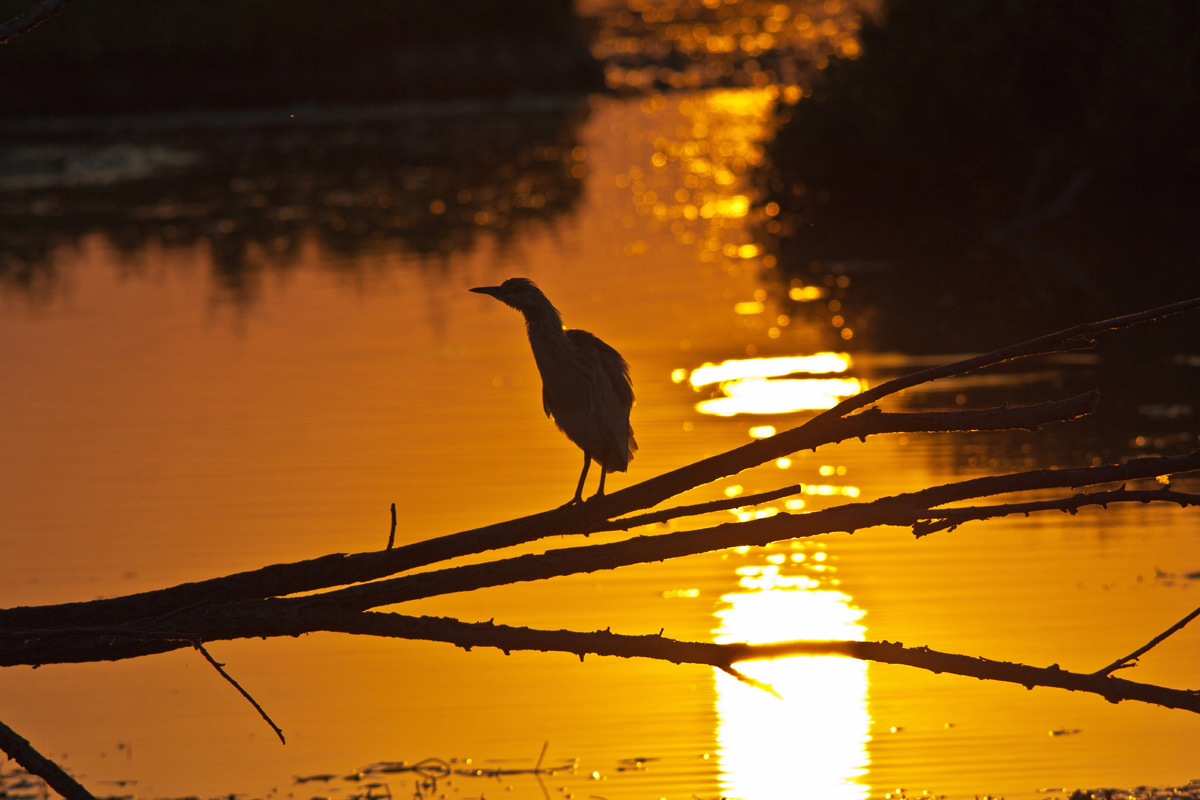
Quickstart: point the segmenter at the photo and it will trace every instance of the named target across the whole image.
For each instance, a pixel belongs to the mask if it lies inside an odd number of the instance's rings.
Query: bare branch
[[[1090,348],[1095,344],[1088,338],[1095,334],[1133,326],[1148,321],[1155,320],[1200,307],[1200,297],[1102,321],[1081,324],[1019,343],[985,354],[968,358],[950,364],[928,369],[892,380],[849,398],[817,418],[814,423],[827,417],[842,417],[854,410],[864,407],[898,391],[945,377],[959,375],[1025,357]]]
[[[626,513],[642,506],[601,507],[615,494],[581,504],[373,553],[333,554],[301,562],[274,565],[257,570],[122,597],[33,608],[0,609],[0,630],[65,626],[100,626],[125,623],[136,618],[150,618],[211,601],[216,597],[231,602],[286,595],[373,580],[448,559],[521,544],[548,536],[628,528],[670,517],[654,516],[642,521],[606,522],[612,515]],[[654,479],[648,483],[679,475],[695,467],[730,459],[725,468],[707,467],[698,483],[680,483],[680,491],[789,454],[798,449],[814,449],[823,444],[882,433],[1029,429],[1053,422],[1071,420],[1094,410],[1098,394],[1093,391],[1060,401],[1047,402],[1026,407],[898,414],[871,411],[833,422],[802,440],[782,434],[755,442]],[[686,508],[672,516],[685,516]]]
[[[45,780],[47,784],[67,800],[95,800],[94,796],[61,768],[58,764],[42,755],[26,740],[2,722],[0,722],[0,748],[30,774]]]
[[[1155,490],[1128,490],[1122,487],[1115,490],[1087,493],[1079,493],[1073,496],[1039,501],[982,506],[958,507],[930,512],[932,517],[913,524],[913,533],[919,538],[941,530],[951,530],[966,522],[1020,514],[1026,515],[1040,511],[1055,510],[1073,514],[1083,507],[1092,505],[1106,507],[1112,503],[1136,503],[1167,502],[1184,507],[1200,505],[1200,495],[1174,491],[1166,487]]]
[[[191,643],[195,649],[199,651],[220,675],[242,694],[245,699],[250,703],[273,730],[283,744],[286,744],[284,733],[273,721],[257,701],[233,678],[223,669],[224,665],[215,660],[199,640]]]
[[[1113,701],[1132,699],[1200,712],[1200,694],[1119,680],[1110,676],[1186,624],[1198,610],[1140,650],[1091,675],[984,660],[881,642],[800,642],[752,646],[678,642],[661,637],[619,637],[610,633],[541,632],[375,613],[368,609],[442,594],[614,568],[726,548],[884,525],[911,527],[920,536],[970,519],[1054,509],[1072,512],[1085,505],[1132,501],[1195,504],[1198,496],[1169,491],[1133,492],[1122,489],[1028,503],[945,509],[939,506],[1020,491],[1072,488],[1147,478],[1200,469],[1200,451],[1181,456],[1134,459],[1122,464],[988,476],[799,515],[782,513],[763,519],[547,552],[396,577],[387,577],[428,564],[557,535],[645,524],[714,508],[714,504],[693,505],[612,521],[695,487],[803,449],[888,432],[1030,429],[1092,413],[1096,392],[1025,408],[896,414],[863,407],[900,389],[1026,356],[1089,347],[1091,335],[1200,306],[1200,299],[1075,328],[885,383],[796,428],[582,504],[393,549],[396,521],[394,508],[387,551],[349,556],[340,554],[112,600],[0,611],[0,665],[113,660],[193,646],[253,705],[283,741],[283,733],[199,643],[208,641],[295,635],[321,630],[455,642],[465,647],[488,645],[507,650],[526,648],[524,637],[532,637],[537,649],[650,657],[709,664],[739,676],[736,661],[799,654],[833,654],[996,680],[1093,692]],[[725,502],[741,505],[783,497],[797,489],[790,487]]]
[[[1052,401],[1018,408],[1000,407],[954,411],[887,413],[872,409],[839,421],[836,438],[829,438],[794,449],[784,433],[757,441],[714,458],[723,459],[741,452],[749,456],[745,469],[792,454],[798,449],[814,449],[820,445],[885,433],[933,433],[1008,430],[1036,430],[1047,423],[1067,421],[1092,413],[1098,400],[1098,392],[1093,390],[1061,401]],[[765,492],[758,495],[674,508],[631,517],[623,517],[595,524],[585,531],[626,530],[636,526],[665,521],[670,519],[766,502],[795,493],[800,487]]]
[[[588,654],[628,657],[643,657],[679,663],[703,664],[726,670],[741,662],[801,655],[836,655],[874,662],[907,665],[938,673],[947,673],[1017,684],[1030,689],[1042,686],[1093,693],[1111,702],[1131,700],[1200,713],[1200,692],[1170,688],[1118,679],[1097,673],[1080,673],[1063,670],[1057,665],[1042,668],[936,651],[923,647],[906,647],[900,643],[848,641],[795,641],[767,644],[722,644],[674,640],[657,635],[630,636],[605,632],[548,631],[430,617],[414,617],[378,612],[332,612],[321,620],[323,629],[348,633],[447,642],[468,650],[477,647],[495,647],[506,653],[521,650],[570,653],[583,657]]]
[[[630,517],[624,517],[596,524],[587,533],[630,529],[687,517],[763,504],[771,501],[801,493],[804,489],[804,484],[794,484],[788,486],[755,494],[722,499],[695,504],[673,507]]]
[[[798,428],[657,477],[590,502],[396,548],[385,552],[350,555],[336,554],[293,564],[283,564],[221,578],[118,598],[41,607],[0,610],[0,630],[36,629],[45,627],[122,625],[138,619],[151,619],[212,601],[217,597],[226,602],[260,599],[367,581],[455,557],[528,542],[546,535],[589,531],[603,521],[654,505],[673,495],[786,454],[855,435],[863,436],[880,431],[845,427],[871,424],[873,414],[865,413],[842,419],[846,414],[895,391],[939,378],[959,374],[1015,358],[1077,346],[1082,336],[1139,323],[1200,306],[1199,298],[1127,316],[1080,326],[952,364],[891,381],[847,401]],[[1095,401],[1095,395],[1083,395],[1063,403],[1084,402],[1089,408],[1060,416],[1063,420],[1088,411]]]
[[[128,623],[123,637],[119,626],[100,635],[88,627],[47,625],[39,629],[0,628],[0,665],[30,664],[121,659],[177,649],[196,639],[207,641],[275,635],[298,635],[316,630],[314,619],[325,609],[362,610],[446,594],[652,562],[739,546],[761,546],[782,540],[887,525],[908,527],[946,512],[931,509],[947,503],[1023,490],[1074,487],[1152,477],[1200,468],[1200,450],[1183,456],[1141,458],[1121,464],[1063,470],[1040,470],[968,480],[862,503],[850,503],[799,515],[781,513],[767,518],[600,544],[562,548],[541,553],[402,576],[301,597],[204,604]]]
[[[15,36],[26,33],[60,12],[71,0],[42,0],[24,13],[0,25],[0,44],[4,44]]]
[[[838,424],[854,418],[846,415],[899,391],[942,378],[963,374],[1021,358],[1088,348],[1093,344],[1089,337],[1095,334],[1128,327],[1200,307],[1200,298],[1193,299],[1107,320],[1079,325],[947,365],[928,369],[888,381],[852,397],[796,428],[690,465],[605,496],[587,505],[597,509],[604,518],[608,519],[640,509],[650,508],[677,494],[786,454],[816,447],[843,438]]]
[[[1135,651],[1117,660],[1093,674],[1097,676],[1105,677],[1119,669],[1135,666],[1138,658],[1184,627],[1200,614],[1200,606],[1178,622]]]
[[[862,439],[878,433],[961,433],[981,431],[1034,431],[1049,422],[1065,422],[1093,412],[1100,393],[1091,391],[1060,401],[1041,403],[1019,408],[1004,407],[955,411],[920,411],[916,413],[888,414],[876,409],[849,417],[838,441],[849,439]],[[801,492],[804,487],[797,485],[743,497],[712,501],[646,513],[633,517],[622,517],[593,525],[586,533],[608,530],[625,530],[678,518],[764,503]],[[758,453],[763,463],[788,454],[768,452],[766,457]],[[820,444],[834,444],[832,440]]]
[[[936,514],[929,509],[947,503],[1017,491],[1095,485],[1200,469],[1200,450],[1183,456],[1135,459],[1123,464],[1060,470],[1047,469],[972,479],[863,503],[850,503],[799,515],[781,513],[761,519],[652,536],[640,536],[612,543],[556,549],[547,552],[393,578],[317,594],[311,598],[360,610],[452,592],[595,571],[742,546],[761,546],[782,540],[887,525],[911,526]]]

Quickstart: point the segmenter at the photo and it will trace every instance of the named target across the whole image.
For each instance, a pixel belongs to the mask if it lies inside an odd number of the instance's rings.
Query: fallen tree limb
[[[742,546],[762,546],[778,541],[836,532],[850,532],[883,525],[909,527],[946,513],[935,506],[977,497],[1037,489],[1061,488],[1148,478],[1200,469],[1200,451],[1178,456],[1135,459],[1122,464],[1063,470],[1039,470],[967,480],[861,503],[850,503],[799,515],[782,513],[766,518],[651,536],[637,536],[616,542],[560,548],[552,551],[386,579],[305,596],[210,603],[128,621],[125,627],[51,626],[33,630],[0,626],[0,666],[122,659],[191,646],[191,642],[278,635],[294,636],[317,630],[311,622],[326,608],[359,611],[446,594],[597,571]]]
[[[96,800],[91,793],[63,770],[58,764],[42,755],[26,740],[2,722],[0,722],[0,749],[29,773],[45,780],[48,785],[67,800]]]
[[[1080,325],[981,355],[894,379],[849,399],[798,427],[687,466],[586,503],[372,553],[336,554],[123,597],[32,608],[0,609],[0,630],[54,626],[91,626],[121,623],[132,616],[153,617],[219,599],[227,602],[274,597],[374,580],[448,559],[525,543],[550,535],[563,535],[601,529],[611,519],[653,506],[677,494],[798,451],[838,441],[884,432],[879,418],[863,413],[846,418],[850,413],[895,392],[930,381],[974,371],[1019,358],[1091,346],[1086,336],[1134,325],[1200,307],[1200,297],[1113,319]],[[1051,421],[1073,419],[1094,407],[1096,394],[1090,393],[1053,404],[1033,406],[1046,415],[1040,422],[1034,417],[1017,420],[1017,427],[1036,427]],[[985,430],[985,410],[972,426],[953,430]],[[926,430],[952,430],[942,422],[942,426]],[[902,432],[896,426],[886,432]],[[1000,424],[1011,424],[1011,416]]]
[[[894,392],[929,381],[960,374],[1036,353],[1056,352],[1084,345],[1080,337],[1133,325],[1200,306],[1200,297],[1187,301],[1095,323],[1077,326],[982,355],[889,381],[846,401],[799,427],[688,466],[590,502],[375,553],[334,554],[302,562],[269,566],[258,570],[123,597],[32,608],[24,607],[0,610],[0,631],[62,627],[100,626],[127,623],[132,619],[150,619],[217,600],[227,602],[274,597],[367,581],[462,555],[528,542],[546,535],[585,532],[618,516],[652,506],[673,495],[801,449],[856,434],[847,433],[845,415]],[[1094,395],[1081,395],[1073,401],[1094,403]]]
[[[674,515],[667,509],[646,520],[609,522],[591,502],[372,553],[333,554],[302,562],[275,565],[252,571],[122,597],[48,606],[0,609],[0,630],[57,626],[103,626],[130,620],[131,616],[152,617],[219,599],[226,602],[281,596],[374,580],[458,557],[527,543],[547,536],[621,529],[705,511],[688,506]],[[1033,429],[1049,423],[1073,420],[1094,410],[1099,393],[1092,391],[1070,398],[1026,407],[892,414],[875,411],[860,414],[807,442],[807,447],[884,433],[901,433]],[[777,446],[762,451],[760,440],[732,452],[754,452],[755,466],[776,459]]]
[[[703,485],[781,456],[816,446],[810,443],[814,434],[836,428],[836,424],[852,412],[865,407],[899,391],[942,378],[964,374],[1022,358],[1091,348],[1094,344],[1089,337],[1100,333],[1129,327],[1200,307],[1200,297],[1116,318],[1079,325],[976,356],[893,379],[847,399],[800,426],[717,456],[700,461],[606,496],[599,505],[607,519],[639,509],[649,508],[694,486]]]
[[[1200,469],[1200,450],[1183,456],[1139,458],[1122,464],[1063,470],[1039,470],[967,480],[863,503],[850,503],[799,515],[783,513],[764,518],[654,536],[638,536],[612,543],[556,549],[543,553],[392,578],[326,592],[313,596],[345,607],[362,610],[453,592],[608,569],[742,546],[762,546],[779,541],[836,532],[850,532],[882,525],[909,527],[938,513],[930,509],[946,503],[1019,491],[1082,486],[1147,478]]]
[[[725,669],[744,662],[794,656],[834,655],[879,663],[906,665],[930,671],[1017,684],[1027,688],[1052,687],[1095,694],[1113,703],[1129,699],[1200,714],[1200,692],[1175,689],[1114,678],[1104,673],[1080,673],[1061,669],[1058,665],[1039,667],[936,651],[925,647],[906,647],[900,643],[839,640],[829,641],[795,641],[767,644],[725,644],[679,641],[656,635],[631,636],[605,632],[544,631],[484,623],[467,624],[453,619],[405,616],[378,612],[356,613],[331,612],[322,619],[323,628],[348,633],[447,642],[468,650],[477,647],[493,647],[508,653],[520,650],[573,653],[581,658],[593,655],[650,658],[678,663],[702,664]]]

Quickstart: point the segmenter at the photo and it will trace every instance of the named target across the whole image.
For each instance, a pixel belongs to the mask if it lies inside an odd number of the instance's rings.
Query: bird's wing
[[[605,433],[605,448],[612,456],[610,469],[619,463],[624,469],[637,447],[629,421],[629,416],[634,397],[628,366],[622,356],[613,348],[591,333],[582,330],[570,329],[564,332],[570,344],[580,355],[579,363],[587,365],[586,378],[588,386],[589,415]]]

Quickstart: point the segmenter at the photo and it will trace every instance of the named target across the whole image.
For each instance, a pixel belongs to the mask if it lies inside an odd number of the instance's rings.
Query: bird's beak
[[[494,286],[490,287],[480,287],[472,288],[468,291],[489,295],[499,299],[501,288],[500,286]]]

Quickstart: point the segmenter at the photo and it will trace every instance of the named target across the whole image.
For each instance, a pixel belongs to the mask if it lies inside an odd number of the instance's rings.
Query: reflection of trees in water
[[[953,437],[952,468],[968,473],[988,468],[1003,471],[1117,460],[1127,457],[1185,452],[1200,441],[1200,359],[1200,315],[1193,312],[1099,338],[1097,348],[1070,358],[1024,360],[983,374],[980,380],[929,386],[900,400],[907,409],[929,409],[1034,404],[1099,388],[1101,395],[1097,411],[1087,418],[1034,433],[1003,432]],[[774,291],[781,314],[830,330],[827,346],[857,353],[937,354],[950,361],[955,354],[987,351],[1008,340],[1052,332],[1118,312],[1130,312],[1189,296],[1169,293],[1170,282],[1134,287],[1147,276],[1134,269],[1124,281],[1109,285],[1110,296],[1088,298],[1074,305],[1065,294],[1047,306],[1029,302],[1029,287],[1016,272],[985,277],[947,262],[925,264],[917,279],[894,262],[815,261],[792,283],[797,299],[790,298],[788,285]],[[918,359],[896,370],[897,374],[916,370],[932,362]],[[843,326],[855,331],[848,341],[837,335]],[[790,250],[774,245],[782,262]],[[891,377],[894,371],[886,368],[879,377]]]
[[[945,353],[991,350],[996,344],[1200,294],[1200,238],[1192,221],[1200,208],[1194,143],[1200,127],[1200,103],[1191,89],[1200,73],[1195,4],[1167,2],[1136,10],[1116,0],[1046,4],[973,0],[948,5],[931,0],[892,0],[881,23],[864,25],[860,59],[833,61],[810,96],[798,102],[767,152],[770,165],[758,177],[779,213],[763,241],[776,262],[782,313],[854,332],[844,345],[852,350]],[[1167,449],[1200,430],[1194,389],[1200,378],[1188,357],[1200,331],[1200,316],[1192,315],[1137,331],[1102,350],[1099,362],[1086,370],[1104,396],[1086,455],[1123,455],[1147,447]],[[1035,401],[1061,388],[1005,386],[1007,398]],[[972,406],[984,395],[977,387],[964,393]],[[1074,388],[1079,369],[1063,370],[1064,379]]]
[[[1200,292],[1200,239],[1192,222],[1200,205],[1194,142],[1200,130],[1200,104],[1192,88],[1200,74],[1196,5],[1173,1],[1135,10],[1118,0],[1078,0],[1049,4],[968,0],[947,6],[934,0],[892,0],[882,23],[863,26],[861,58],[833,60],[811,97],[798,102],[767,153],[775,169],[767,198],[780,206],[783,231],[776,248],[781,271],[806,282],[844,273],[854,284],[841,313],[860,322],[856,330],[914,352],[937,352],[947,340],[984,350],[997,340],[1033,335],[1069,315],[1099,318]]]
[[[1194,296],[1198,288],[1185,269],[1154,276],[1132,261],[1125,276],[1108,278],[1103,292],[1085,296],[1069,291],[1037,298],[1020,269],[1004,266],[1000,256],[979,255],[970,265],[948,255],[938,257],[936,248],[895,252],[896,260],[807,260],[783,286],[768,287],[781,313],[829,331],[827,346],[857,353],[936,354],[950,360],[955,354],[990,351],[1005,341],[1047,333],[1074,325]],[[1085,351],[1076,358],[1022,360],[1007,368],[989,370],[980,381],[940,386],[936,381],[920,393],[908,393],[901,399],[906,408],[927,409],[1033,404],[1098,388],[1102,396],[1096,412],[1088,418],[1035,433],[1009,432],[953,437],[953,467],[964,472],[1037,468],[1155,454],[1178,454],[1200,442],[1200,314],[1193,312],[1100,338],[1095,351]],[[774,241],[766,235],[767,250],[785,264],[804,244],[795,240]],[[1167,261],[1172,242],[1148,243],[1132,237],[1122,244]],[[918,360],[898,371],[907,372],[922,368],[929,360]],[[1117,260],[1122,252],[1114,241],[1108,259]],[[838,335],[845,328],[855,333],[848,341]]]
[[[814,71],[823,68],[831,57],[858,53],[857,35],[863,15],[873,15],[879,4],[876,0],[831,0],[821,3],[798,0],[734,3],[705,0],[629,0],[627,7],[612,7],[601,14],[592,52],[605,63],[605,80],[610,89],[621,91],[676,90],[734,86],[762,88],[771,85],[807,86]]]
[[[11,141],[0,157],[0,286],[33,299],[51,294],[60,277],[55,255],[64,245],[78,245],[87,234],[100,233],[130,262],[152,245],[168,248],[205,248],[218,289],[240,302],[253,302],[263,272],[294,268],[305,259],[305,242],[314,241],[322,252],[321,266],[350,272],[366,270],[363,255],[402,255],[425,261],[471,252],[485,239],[504,249],[525,227],[552,223],[579,201],[585,170],[576,132],[588,114],[586,102],[460,110],[430,108],[411,114],[362,112],[344,119],[273,124],[210,124],[170,127],[168,122],[136,128],[39,134],[36,145]]]

